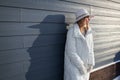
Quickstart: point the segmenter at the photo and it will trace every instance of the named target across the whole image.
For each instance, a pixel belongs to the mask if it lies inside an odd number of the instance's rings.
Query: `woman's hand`
[[[86,74],[87,72],[87,70],[85,66],[83,65],[81,66],[83,70],[79,70],[82,75]]]
[[[93,68],[92,64],[88,64],[88,67],[87,72],[91,72],[91,71]]]

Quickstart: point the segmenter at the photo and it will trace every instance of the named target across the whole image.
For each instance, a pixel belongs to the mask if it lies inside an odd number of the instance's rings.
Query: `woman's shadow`
[[[115,77],[120,75],[120,62],[118,62],[115,66],[115,72],[116,70],[115,74]],[[115,62],[120,61],[120,51],[118,51],[115,56],[114,61]]]
[[[35,29],[39,29],[40,33],[38,35],[34,35],[38,37],[34,40],[34,41],[32,45],[27,51],[29,54],[31,59],[30,60],[30,65],[26,74],[26,80],[61,80],[63,79],[64,65],[64,49],[66,37],[66,29],[65,16],[63,15],[48,15],[48,16],[44,18],[44,19],[40,24],[29,26],[29,28]],[[32,36],[34,36],[33,34]]]

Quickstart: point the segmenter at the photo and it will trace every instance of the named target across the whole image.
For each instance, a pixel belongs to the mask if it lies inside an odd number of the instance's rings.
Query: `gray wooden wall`
[[[67,24],[71,24],[74,22],[75,18],[74,14],[78,9],[83,8],[87,9],[92,15],[96,16],[91,20],[90,24],[93,29],[94,35],[95,52],[96,64],[95,68],[114,62],[120,60],[120,1],[116,0],[0,0],[0,80],[62,80],[63,76],[64,52],[64,47],[66,36],[66,32],[67,32],[66,28]]]

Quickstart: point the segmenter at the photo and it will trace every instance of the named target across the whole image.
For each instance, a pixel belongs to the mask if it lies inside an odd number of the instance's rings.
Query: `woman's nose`
[[[88,18],[85,19],[87,23],[88,22],[91,20]]]

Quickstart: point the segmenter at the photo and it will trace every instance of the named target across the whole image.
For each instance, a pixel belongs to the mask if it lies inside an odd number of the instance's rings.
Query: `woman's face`
[[[90,20],[89,16],[87,16],[83,18],[82,21],[84,25],[88,24]]]
[[[79,21],[78,22],[79,25],[82,26],[88,26],[90,19],[90,18],[91,17],[87,16],[83,18]]]

